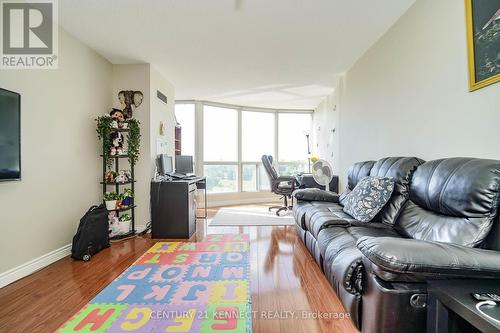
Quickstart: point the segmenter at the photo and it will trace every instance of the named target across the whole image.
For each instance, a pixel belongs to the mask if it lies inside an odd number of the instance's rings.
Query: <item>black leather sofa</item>
[[[335,201],[321,201],[317,194],[314,201],[297,200],[293,209],[299,235],[333,287],[356,325],[364,332],[425,332],[426,314],[427,281],[434,279],[463,278],[500,278],[500,230],[497,214],[500,197],[500,161],[468,158],[451,158],[425,162],[417,157],[390,157],[376,161],[358,162],[349,170],[346,190]],[[342,201],[361,179],[369,175],[394,177],[395,188],[390,200],[373,220],[367,223],[360,222],[343,212]]]

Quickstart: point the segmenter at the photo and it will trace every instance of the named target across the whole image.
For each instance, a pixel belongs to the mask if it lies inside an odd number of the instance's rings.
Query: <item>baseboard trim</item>
[[[0,274],[0,288],[4,287],[41,269],[71,254],[71,243],[32,260],[14,268]]]

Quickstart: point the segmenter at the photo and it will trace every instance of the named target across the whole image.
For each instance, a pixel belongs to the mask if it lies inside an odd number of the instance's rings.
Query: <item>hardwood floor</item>
[[[201,241],[207,234],[226,233],[245,233],[250,235],[251,276],[252,302],[254,314],[253,323],[253,332],[358,332],[349,318],[345,318],[345,311],[338,298],[296,233],[295,226],[283,226],[207,227],[206,221],[199,221],[196,233],[190,241]],[[74,314],[138,258],[157,241],[147,236],[142,236],[112,244],[112,246],[96,255],[90,262],[75,261],[68,257],[62,259],[43,269],[0,290],[0,332],[52,332]],[[209,209],[209,218],[214,216],[218,209]],[[322,319],[312,318],[319,314],[330,316]]]

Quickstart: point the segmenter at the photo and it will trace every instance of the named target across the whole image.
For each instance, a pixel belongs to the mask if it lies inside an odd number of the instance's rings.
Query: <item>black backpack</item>
[[[101,206],[92,206],[80,220],[77,232],[73,238],[71,256],[72,258],[86,261],[90,260],[91,256],[97,253],[103,249],[109,247],[109,231],[108,212],[104,204],[99,205]]]

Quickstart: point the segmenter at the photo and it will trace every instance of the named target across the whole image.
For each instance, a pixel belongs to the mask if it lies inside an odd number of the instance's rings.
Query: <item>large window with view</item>
[[[285,111],[257,108],[238,107],[224,104],[187,101],[183,103],[176,104],[176,118],[182,129],[182,153],[188,155],[195,155],[195,133],[200,133],[199,139],[203,150],[198,150],[202,156],[194,157],[197,164],[202,166],[200,170],[207,178],[207,193],[225,193],[270,191],[270,186],[269,178],[261,162],[262,155],[273,155],[278,173],[285,175],[290,175],[308,171],[308,164],[307,143],[305,134],[311,132],[312,118],[312,113],[301,111]],[[203,118],[197,120],[197,115]]]
[[[312,115],[304,113],[278,113],[278,157],[279,173],[283,175],[292,175],[301,172],[308,172],[308,150],[306,136],[311,131],[312,119]]]
[[[203,163],[204,167],[204,174],[207,178],[207,192],[212,193],[236,192],[239,190],[238,181],[238,116],[238,110],[234,109],[205,105],[203,109],[203,131],[204,159]]]
[[[242,151],[241,155],[242,163],[242,191],[251,192],[268,189],[268,178],[261,166],[261,159],[262,155],[274,155],[275,147],[275,120],[276,114],[272,112],[241,111],[241,138],[242,142],[241,147]]]

